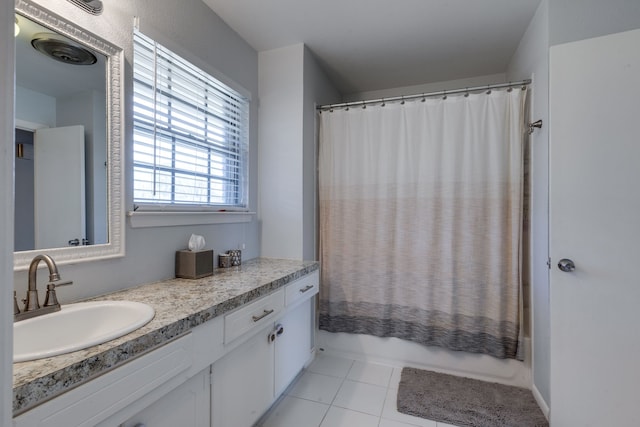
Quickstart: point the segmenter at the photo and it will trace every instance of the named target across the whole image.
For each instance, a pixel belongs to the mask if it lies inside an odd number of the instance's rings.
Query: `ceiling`
[[[299,0],[202,0],[258,52],[303,43],[311,50],[338,90],[343,94],[347,94],[486,75],[505,72],[507,65],[536,10],[540,0],[327,0],[321,1]]]

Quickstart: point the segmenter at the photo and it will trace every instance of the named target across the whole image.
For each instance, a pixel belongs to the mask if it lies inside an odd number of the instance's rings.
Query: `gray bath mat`
[[[536,403],[531,392],[527,389],[476,380],[412,368],[403,368],[398,393],[397,407],[399,412],[423,418],[463,427],[548,427],[548,422]]]

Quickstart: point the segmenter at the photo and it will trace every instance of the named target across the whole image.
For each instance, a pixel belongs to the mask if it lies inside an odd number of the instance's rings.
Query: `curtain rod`
[[[401,101],[420,98],[439,96],[446,96],[452,94],[465,93],[502,88],[510,88],[518,86],[523,86],[523,89],[532,82],[530,79],[520,81],[488,85],[447,90],[409,95],[375,99],[332,104],[317,106],[316,109],[322,111],[330,110],[334,108],[339,108],[353,106],[364,106],[372,104],[396,101]]]

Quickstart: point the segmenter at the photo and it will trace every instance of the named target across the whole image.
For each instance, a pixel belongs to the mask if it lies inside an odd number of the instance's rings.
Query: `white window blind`
[[[245,97],[144,35],[136,31],[134,35],[134,204],[149,208],[178,208],[188,210],[195,208],[247,208],[248,136],[249,102]]]

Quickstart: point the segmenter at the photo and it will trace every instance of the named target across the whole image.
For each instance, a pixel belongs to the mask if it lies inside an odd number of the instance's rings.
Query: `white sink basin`
[[[14,323],[13,362],[20,362],[50,357],[79,350],[120,337],[141,327],[150,321],[155,315],[154,309],[147,304],[128,301],[96,301],[63,305],[60,311],[21,321]]]

